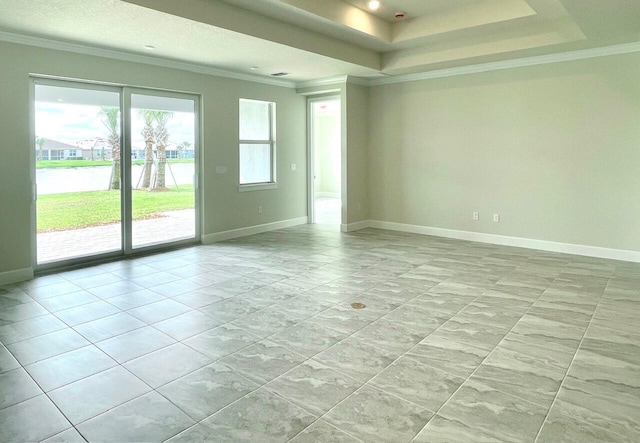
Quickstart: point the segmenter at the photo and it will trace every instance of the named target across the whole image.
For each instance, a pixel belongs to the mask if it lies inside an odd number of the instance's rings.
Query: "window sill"
[[[238,188],[239,192],[257,191],[262,190],[277,189],[278,185],[274,182],[269,183],[249,184],[244,184],[238,185]]]

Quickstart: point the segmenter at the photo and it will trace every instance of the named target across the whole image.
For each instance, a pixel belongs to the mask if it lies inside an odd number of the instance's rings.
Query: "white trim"
[[[238,185],[238,191],[241,192],[258,191],[262,190],[277,189],[279,185],[275,182],[268,182],[270,183],[248,184],[242,184]]]
[[[515,59],[429,71],[411,74],[393,76],[382,73],[386,77],[380,78],[365,78],[346,75],[337,77],[300,82],[232,72],[194,63],[184,62],[115,50],[93,47],[88,45],[0,31],[0,41],[71,52],[132,62],[141,63],[209,75],[277,86],[296,89],[301,89],[310,87],[330,85],[343,82],[368,86],[374,86],[440,78],[545,64],[622,54],[640,52],[640,42],[634,42],[616,45]],[[306,92],[301,95],[313,95],[319,92]],[[339,88],[321,92],[339,92]]]
[[[334,77],[300,82],[296,84],[297,89],[301,89],[324,86],[331,86],[343,83],[350,83],[365,86],[369,86],[372,79],[347,75]],[[301,95],[314,95],[320,93],[329,92],[324,90],[322,91],[302,92]],[[330,92],[335,92],[340,91],[340,87],[332,90]],[[379,75],[384,76],[384,73]]]
[[[371,220],[363,220],[365,221],[361,221],[348,224],[341,224],[339,229],[343,232],[351,232],[371,227]]]
[[[4,285],[33,279],[34,275],[34,271],[32,267],[27,268],[19,269],[4,272],[0,273],[0,285]]]
[[[567,52],[500,61],[424,72],[377,79],[371,79],[366,83],[370,86],[374,86],[415,81],[448,77],[499,70],[576,60],[637,52],[640,52],[640,41],[618,45]]]
[[[347,83],[359,85],[364,86],[370,86],[372,81],[379,77],[371,78],[373,79],[368,78],[351,76],[347,76]],[[381,76],[385,76],[386,78],[386,74],[380,73]]]
[[[634,262],[640,262],[640,251],[605,248],[587,245],[574,244],[499,235],[476,232],[455,230],[375,220],[368,220],[365,227],[398,231],[449,238],[516,247],[586,256]],[[342,232],[349,232],[353,229]]]
[[[94,47],[87,45],[18,34],[0,31],[0,40],[5,42],[39,47],[49,49],[58,50],[125,61],[152,65],[227,78],[290,88],[296,88],[296,83],[292,81],[232,72],[194,63],[177,61],[122,51]]]
[[[281,229],[307,224],[308,218],[306,216],[269,223],[242,228],[219,232],[202,236],[202,244],[209,244],[230,239]]]
[[[347,74],[342,76],[340,76],[315,80],[305,81],[297,83],[296,87],[299,89],[322,86],[333,85],[347,82],[348,78]],[[301,95],[310,94],[315,94],[318,92],[310,92]],[[339,88],[335,90],[340,90]]]

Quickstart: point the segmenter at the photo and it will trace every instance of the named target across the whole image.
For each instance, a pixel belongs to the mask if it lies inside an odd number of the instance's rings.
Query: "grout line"
[[[431,420],[435,417],[437,417],[440,412],[473,376],[482,365],[490,356],[500,345],[504,340],[515,328],[522,318],[526,316],[528,312],[532,309],[535,302],[532,302],[528,309],[522,315],[518,320],[509,330],[504,336],[489,352],[469,375],[464,381],[435,412],[432,418],[425,425],[414,437],[411,441],[412,443],[417,437],[426,427]],[[513,396],[496,389],[498,391],[506,395]],[[523,400],[519,398],[515,397],[521,400]],[[512,273],[513,271],[509,272]]]
[[[392,262],[396,259],[400,259],[400,257],[404,255],[408,252],[403,250],[402,254],[395,255],[390,258],[374,260],[377,258],[373,255],[369,256],[367,260],[359,261],[357,266],[349,270],[353,271],[349,274],[341,275],[332,279],[317,285],[315,285],[309,289],[301,289],[299,294],[295,296],[288,299],[279,301],[270,305],[264,307],[256,312],[259,312],[268,309],[272,308],[277,305],[284,303],[291,299],[302,295],[318,287],[324,286],[334,281],[351,278],[354,279],[364,280],[368,280],[372,278],[372,275],[361,275],[365,270],[370,269],[383,264]],[[411,299],[402,303],[395,308],[389,311],[385,312],[380,316],[373,320],[369,322],[364,326],[349,334],[342,338],[336,343],[323,350],[319,351],[310,357],[306,355],[300,355],[305,358],[305,360],[284,373],[278,376],[272,380],[264,383],[262,385],[258,384],[259,387],[256,389],[264,389],[270,392],[266,387],[266,385],[284,376],[288,373],[294,370],[298,367],[303,363],[310,360],[316,361],[314,357],[323,352],[337,345],[346,339],[349,338],[353,337],[355,340],[365,343],[367,342],[358,337],[354,337],[353,336],[359,333],[360,331],[377,322],[382,318],[387,315],[399,308],[405,306],[410,303],[417,298],[422,296],[432,288],[430,288],[419,294]],[[325,263],[315,268],[301,270],[296,274],[291,277],[284,278],[280,280],[273,281],[264,284],[264,288],[265,287],[272,285],[276,283],[283,282],[289,278],[295,278],[299,277],[304,274],[309,272],[318,271],[325,267],[329,269],[338,267],[346,262],[350,259],[352,259],[360,253],[364,251],[357,247],[354,252],[345,256],[329,256],[335,259],[330,262]],[[374,379],[387,368],[394,364],[401,358],[407,355],[410,350],[418,346],[420,342],[411,347],[392,362],[388,365],[383,368],[370,378],[366,381],[357,389],[351,394],[346,397],[342,401],[337,404],[324,414],[317,418],[313,423],[319,420],[323,417],[327,415],[330,411],[334,409],[340,404],[347,399],[352,395],[368,385],[370,387],[407,402],[415,405],[415,403],[404,399],[394,394],[385,391],[370,384],[373,379]],[[289,327],[293,327],[303,322],[307,321],[325,311],[337,306],[341,305],[347,302],[349,298],[356,297],[359,295],[364,294],[371,289],[384,283],[388,281],[396,281],[400,276],[390,275],[387,278],[383,279],[371,288],[364,289],[352,295],[347,296],[342,300],[337,302],[329,301],[334,304],[332,304],[323,311],[313,314],[312,316],[306,317],[296,322]],[[240,352],[248,347],[256,344],[266,340],[270,340],[274,336],[281,332],[284,329],[279,329],[268,335],[264,337],[258,336],[249,330],[239,327],[243,332],[248,333],[252,335],[256,335],[259,339],[259,340],[237,350],[232,353],[222,357],[200,368],[198,368],[186,374],[181,375],[178,379],[172,380],[166,384],[171,383],[197,371],[205,367],[220,361],[222,359]],[[478,366],[467,378],[455,392],[443,404],[438,410],[442,409],[451,399],[455,394],[473,375],[480,366],[495,350],[506,337],[515,327],[524,316],[532,309],[535,302],[531,302],[529,308],[511,328],[499,343],[492,349]],[[352,235],[352,236],[340,234],[342,238],[343,237],[354,239],[354,241],[350,244],[345,244],[333,247],[330,249],[338,251],[342,248],[348,248],[351,246],[357,246],[366,242],[368,236],[360,236]],[[472,302],[480,297],[474,297],[474,299],[472,300],[463,307],[460,308],[456,313],[450,314],[452,316],[450,318],[441,324],[435,329],[425,336],[425,338],[429,336],[438,330],[446,324],[453,319]],[[468,249],[468,246],[474,243],[466,242],[462,243],[463,247],[448,249],[445,251],[445,254],[455,253],[455,252]],[[392,240],[384,239],[376,242],[373,249],[379,248],[383,248],[392,244]],[[264,271],[265,269],[261,269],[250,273],[244,274],[233,278],[250,278],[255,277],[255,274],[258,274]],[[157,390],[161,387],[167,385],[165,384],[156,388],[152,388],[148,385],[147,385],[152,390],[148,392],[128,401],[117,406],[116,407],[120,406],[136,399],[151,392],[156,392],[161,395]],[[595,309],[592,317],[584,332],[578,348],[574,354],[574,358],[581,346],[587,331],[595,314]],[[154,350],[137,357],[136,359],[147,355],[151,353],[159,351],[175,344],[175,343],[172,343],[159,349]],[[121,366],[135,377],[142,382],[146,384],[146,383],[126,368],[127,367],[122,366],[128,362],[121,364],[116,362],[117,365]],[[222,325],[217,325],[212,328],[184,339],[185,340],[222,326]],[[446,277],[444,281],[464,273],[463,271],[455,270],[453,276]],[[217,411],[216,413],[234,404],[244,398],[249,394],[244,396]],[[178,340],[171,337],[172,339],[176,340],[176,343],[181,343],[182,344],[197,352],[201,352],[183,343],[183,340]],[[112,359],[114,359],[107,354],[93,342],[90,342],[88,345],[94,346],[104,353]],[[289,262],[293,262],[299,258],[290,257],[283,261],[283,263]],[[202,308],[193,308],[189,305],[189,312],[201,312],[200,309]],[[276,395],[289,403],[293,404],[297,407],[305,410],[305,409],[274,393],[271,394]],[[243,250],[239,250],[239,254],[236,254],[237,260],[243,260],[242,255]],[[250,257],[244,260],[254,261],[259,261],[261,257]],[[342,373],[342,371],[331,368],[333,370],[342,375],[351,379],[352,377]],[[275,244],[275,241],[270,241],[268,242],[262,242],[271,249],[272,243]],[[289,348],[288,346],[284,345],[278,345],[282,346],[289,351],[298,354],[298,352]],[[313,238],[321,238],[321,236],[317,236],[313,237],[309,236],[312,240],[309,241],[309,247],[311,247],[313,243]],[[234,256],[234,251],[232,251],[227,254],[222,256],[233,258]],[[243,295],[252,291],[245,291],[247,292],[240,293],[226,299],[227,300],[240,295]],[[266,269],[274,269],[278,268],[279,264],[274,264]],[[243,375],[230,368],[234,373],[241,377],[247,379]],[[421,265],[413,263],[410,264],[413,266],[411,269],[415,269]],[[210,415],[202,420],[193,425],[195,426],[210,417],[212,416]],[[224,282],[214,284],[203,287],[209,287],[223,284]],[[159,330],[152,324],[148,324],[142,327],[149,326],[157,330]],[[421,264],[429,264],[433,260],[427,260]],[[573,361],[573,359],[565,374],[565,379],[568,372]],[[602,298],[602,293],[598,301],[598,305],[596,305],[596,310]],[[400,236],[401,239],[411,238],[408,236]],[[227,325],[238,319],[235,319],[230,322],[224,323],[223,325]],[[71,350],[57,355],[62,355],[68,352],[72,352],[75,350]],[[109,304],[108,299],[101,299]],[[122,312],[128,312],[119,308],[117,308]],[[100,317],[100,319],[106,318],[111,316]],[[169,299],[173,299],[173,297],[169,297],[163,296]],[[66,325],[71,329],[75,331],[74,327],[70,327]],[[172,402],[170,403],[172,404],[180,409],[180,408]],[[231,244],[232,245],[235,243],[229,242],[227,245]],[[517,266],[513,269],[517,269],[521,266]],[[127,281],[129,279],[124,278],[123,281]],[[326,327],[325,326],[320,323],[321,327]],[[238,245],[242,245],[244,244],[239,242]],[[459,241],[454,244],[461,244]],[[59,318],[54,314],[53,314],[55,318]],[[557,395],[560,389],[557,390],[556,397]],[[132,331],[128,331],[122,334],[124,334]],[[24,371],[24,366],[20,365],[23,369]],[[437,411],[434,415],[434,418],[437,414]],[[446,244],[450,244],[450,242],[446,242]],[[483,292],[487,290],[485,287]],[[175,296],[183,295],[183,294],[179,294]],[[483,324],[481,321],[477,323]],[[340,431],[345,432],[341,428]],[[286,313],[286,310],[281,311]],[[355,380],[361,383],[363,383],[358,380]],[[286,230],[280,230],[282,231],[286,232]],[[538,299],[541,298],[539,294]],[[332,330],[331,327],[327,329]],[[332,272],[338,272],[336,271],[329,271]],[[406,271],[410,273],[410,270]],[[513,273],[513,270],[509,271]],[[175,316],[169,318],[175,318]],[[238,318],[246,317],[242,316]],[[55,356],[51,357],[48,358],[57,357]],[[419,407],[426,409],[421,406]],[[334,426],[332,425],[329,423],[330,426]],[[393,238],[398,238],[397,236]],[[423,338],[421,342],[425,339]],[[135,360],[132,359],[128,361]],[[564,377],[562,382],[564,382]],[[303,429],[301,432],[305,431]],[[196,290],[191,292],[198,291]],[[205,306],[212,305],[210,304]],[[285,328],[284,330],[289,329]],[[253,383],[256,383],[251,380]],[[540,432],[542,425],[539,431]],[[216,302],[212,303],[215,304]],[[554,400],[555,403],[555,397]]]
[[[599,297],[595,309],[594,309],[588,324],[584,331],[578,346],[566,370],[562,380],[550,405],[546,413],[542,423],[534,439],[534,443],[537,442],[539,437],[553,407],[563,387],[564,383],[571,368],[579,351],[582,346],[584,339],[592,323],[594,317],[602,299],[604,292],[604,287],[603,292]],[[607,284],[607,286],[610,280],[609,277]]]

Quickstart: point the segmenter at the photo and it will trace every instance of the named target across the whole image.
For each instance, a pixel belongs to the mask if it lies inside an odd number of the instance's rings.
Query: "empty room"
[[[0,442],[640,442],[640,1],[627,0],[0,0],[0,357]]]

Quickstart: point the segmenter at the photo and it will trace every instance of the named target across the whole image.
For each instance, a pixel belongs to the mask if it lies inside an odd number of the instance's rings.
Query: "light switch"
[[[297,169],[297,165],[295,163],[291,163],[291,171],[295,171]]]
[[[218,174],[225,174],[227,171],[227,167],[225,166],[216,166],[215,169],[215,173]]]

